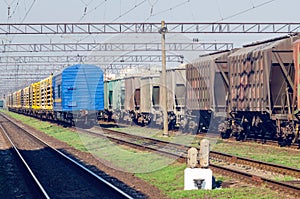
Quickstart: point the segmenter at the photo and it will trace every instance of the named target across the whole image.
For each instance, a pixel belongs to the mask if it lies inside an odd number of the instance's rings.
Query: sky
[[[170,22],[176,22],[180,21],[189,22],[210,22],[223,20],[224,21],[245,21],[268,22],[273,21],[277,22],[282,21],[296,22],[299,21],[300,15],[297,16],[299,9],[300,2],[296,0],[211,0],[174,0],[170,1],[164,0],[1,0],[0,7],[0,18],[1,22],[90,22],[157,22],[163,20]]]
[[[167,22],[300,22],[300,17],[299,10],[300,4],[300,0],[208,0],[174,0],[170,1],[164,0],[0,0],[0,23],[29,23],[36,22],[40,23],[47,22],[159,22],[164,19]],[[200,34],[198,35],[185,35],[191,38],[197,37],[201,41],[207,41],[234,42],[238,47],[244,44],[257,40],[261,40],[278,36],[279,35],[264,35],[260,34],[252,35],[244,34],[240,35],[232,34],[220,34],[216,35]],[[0,36],[2,40],[18,41],[18,37],[22,43],[23,36],[6,37]],[[64,39],[75,40],[78,36],[64,37]],[[106,36],[106,38],[115,36]],[[36,39],[36,36],[31,37]]]
[[[174,0],[170,1],[164,0],[0,0],[0,23],[44,23],[55,22],[59,23],[70,22],[140,22],[154,22],[159,23],[163,20],[167,22],[264,22],[300,22],[300,16],[299,12],[300,4],[300,0],[192,0]],[[111,35],[106,34],[104,35],[0,35],[0,42],[4,43],[38,43],[95,42],[126,42],[130,41],[141,42],[160,42],[161,38],[160,34],[140,35],[125,34]],[[234,47],[241,47],[242,45],[273,38],[283,36],[282,34],[175,34],[166,34],[166,42],[192,42],[193,38],[197,38],[201,42],[230,42],[234,43]],[[167,53],[183,55],[186,62],[190,62],[201,54],[205,54],[210,52],[169,52]],[[2,81],[0,81],[0,87],[6,83]],[[2,56],[9,55],[16,55],[12,53],[8,54],[2,54]],[[129,54],[133,52],[125,52],[122,54]],[[47,55],[47,53],[41,53],[38,55]],[[112,52],[107,52],[107,54],[112,54]],[[22,53],[18,53],[17,55],[23,55]]]

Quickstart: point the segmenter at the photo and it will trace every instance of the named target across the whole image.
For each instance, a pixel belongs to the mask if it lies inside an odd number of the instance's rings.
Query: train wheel
[[[223,122],[218,125],[218,132],[219,132],[222,139],[228,139],[230,137],[231,133],[230,127],[229,129],[228,126],[228,122],[226,121],[227,122]]]

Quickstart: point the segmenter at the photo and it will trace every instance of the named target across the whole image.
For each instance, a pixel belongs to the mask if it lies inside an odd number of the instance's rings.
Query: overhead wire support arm
[[[54,64],[61,63],[76,63],[80,62],[89,63],[116,63],[125,62],[130,63],[135,62],[133,63],[140,62],[161,62],[163,58],[159,55],[124,55],[120,56],[116,55],[87,55],[89,56],[83,55],[77,55],[71,56],[73,55],[63,56],[48,56],[44,55],[46,56],[0,56],[0,64],[17,63],[56,63]],[[180,55],[166,55],[166,60],[169,62],[180,63],[184,62],[183,61],[184,56]]]
[[[161,51],[161,43],[37,43],[33,44],[17,43],[11,43],[7,44],[0,44],[0,52],[4,53],[17,52],[58,52],[87,51]],[[223,42],[188,42],[179,42],[177,43],[174,42],[170,43],[166,43],[166,50],[171,51],[216,51],[229,50],[233,49],[233,43]]]
[[[0,35],[15,34],[108,34],[131,33],[157,33],[161,27],[161,23],[18,23],[13,24],[11,23],[2,23],[0,26]],[[225,22],[215,23],[206,22],[198,23],[184,23],[165,23],[165,26],[168,30],[168,34],[175,33],[286,33],[284,34],[300,32],[300,23],[282,23],[284,22],[274,23],[223,23]]]

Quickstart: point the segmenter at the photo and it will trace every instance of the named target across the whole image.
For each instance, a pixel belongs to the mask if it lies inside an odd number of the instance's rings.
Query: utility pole
[[[165,21],[161,21],[161,28],[159,31],[159,32],[162,36],[161,43],[162,41],[162,74],[161,78],[162,98],[163,119],[163,125],[164,123],[163,131],[163,135],[165,136],[169,136],[168,129],[168,122],[167,103],[167,90],[166,85],[167,87],[166,70],[166,59],[165,40],[165,33],[167,32],[167,28],[165,26]]]

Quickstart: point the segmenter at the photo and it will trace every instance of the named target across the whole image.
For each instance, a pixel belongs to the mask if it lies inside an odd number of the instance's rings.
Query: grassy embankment
[[[158,187],[166,195],[171,198],[281,198],[275,193],[262,187],[258,188],[245,187],[225,189],[221,189],[209,191],[198,190],[192,191],[183,191],[183,172],[185,168],[184,164],[176,163],[169,159],[147,152],[142,152],[126,147],[121,147],[111,143],[108,140],[91,136],[83,135],[77,133],[66,128],[60,127],[46,122],[42,122],[36,119],[12,113],[8,113],[13,117],[57,139],[58,139],[79,150],[92,153],[107,162],[114,164],[113,167],[132,172],[134,171],[135,175]],[[215,176],[217,181],[223,181],[230,180],[224,178],[221,176]]]

